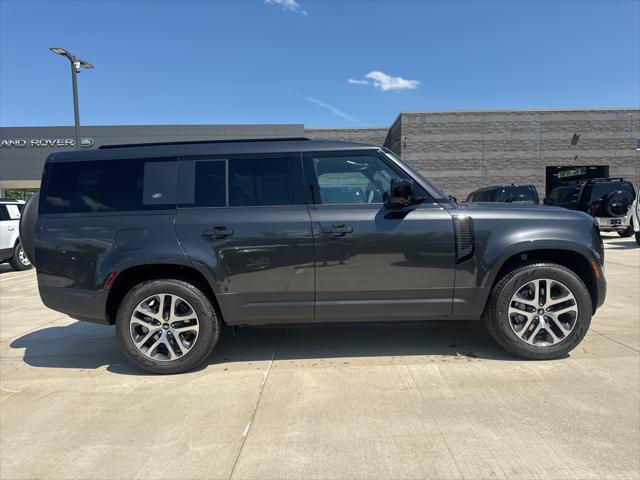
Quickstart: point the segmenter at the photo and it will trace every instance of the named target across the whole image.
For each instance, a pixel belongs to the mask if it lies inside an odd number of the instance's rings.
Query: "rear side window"
[[[293,159],[289,158],[266,158],[264,159],[235,159],[229,160],[229,206],[269,206],[294,204]]]
[[[20,220],[21,212],[18,204],[2,204],[0,207],[0,220]]]
[[[47,214],[114,212],[171,208],[175,206],[176,188],[176,159],[113,159],[109,160],[52,163],[46,166],[46,187],[41,204],[41,212]]]
[[[549,202],[558,203],[569,203],[573,201],[576,189],[574,186],[572,187],[560,187],[555,189],[550,192],[549,197]]]
[[[194,194],[196,207],[222,207],[226,205],[226,162],[223,160],[208,160],[204,161],[195,161],[195,189]]]

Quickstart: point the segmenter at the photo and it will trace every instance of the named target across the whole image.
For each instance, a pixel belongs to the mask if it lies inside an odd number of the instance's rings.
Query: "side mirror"
[[[403,179],[392,179],[390,183],[390,190],[385,196],[385,206],[388,208],[397,208],[405,206],[415,202],[414,184],[411,180]]]

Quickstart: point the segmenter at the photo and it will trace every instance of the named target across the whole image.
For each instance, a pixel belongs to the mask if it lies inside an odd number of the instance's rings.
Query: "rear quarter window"
[[[61,162],[49,163],[45,169],[45,189],[42,195],[40,210],[42,214],[91,213],[163,209],[175,207],[176,187],[176,159],[111,159],[109,160]]]

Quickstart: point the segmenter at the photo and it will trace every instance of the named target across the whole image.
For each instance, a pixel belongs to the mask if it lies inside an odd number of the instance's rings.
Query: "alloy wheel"
[[[508,314],[510,326],[515,334],[525,343],[536,346],[550,346],[555,345],[565,340],[575,327],[578,317],[578,306],[575,296],[567,286],[562,283],[552,279],[537,279],[528,282],[520,287],[512,297],[509,304]]]
[[[32,264],[31,263],[26,255],[22,246],[20,246],[18,254],[18,258],[21,264],[25,266],[29,266]]]
[[[136,348],[147,357],[157,361],[172,361],[183,357],[188,354],[195,344],[199,333],[199,322],[197,314],[191,305],[184,298],[173,294],[163,293],[148,297],[136,306],[130,319],[130,334]]]

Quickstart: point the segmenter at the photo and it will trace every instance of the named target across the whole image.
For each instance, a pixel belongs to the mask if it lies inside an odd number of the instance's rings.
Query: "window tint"
[[[557,188],[551,191],[549,195],[549,202],[558,203],[572,203],[576,188],[572,186],[573,187],[563,187]]]
[[[511,203],[528,201],[537,202],[538,200],[536,193],[532,187],[520,186],[516,186],[512,187],[509,187],[500,191],[498,197],[497,202],[507,202]]]
[[[635,198],[635,193],[633,187],[630,183],[626,182],[603,182],[601,183],[594,183],[592,187],[592,191],[590,197],[591,201],[603,199],[606,196],[612,192],[619,191],[627,192],[633,198]]]
[[[221,207],[226,205],[226,162],[221,159],[216,161],[196,161],[195,166],[195,206],[200,207]]]
[[[127,159],[113,159],[96,161],[53,163],[47,166],[46,190],[43,196],[42,213],[69,213],[110,212],[167,208],[175,206],[176,172],[176,164],[175,160]]]
[[[229,200],[230,206],[258,206],[289,205],[294,203],[293,162],[291,158],[266,158],[262,159],[235,159],[229,160]]]
[[[398,173],[378,157],[371,155],[359,155],[355,156],[337,156],[315,157],[310,160],[317,179],[320,201],[324,204],[348,204],[383,203],[385,195],[390,189],[391,178],[407,178]],[[416,195],[422,196],[428,195],[416,184]]]

